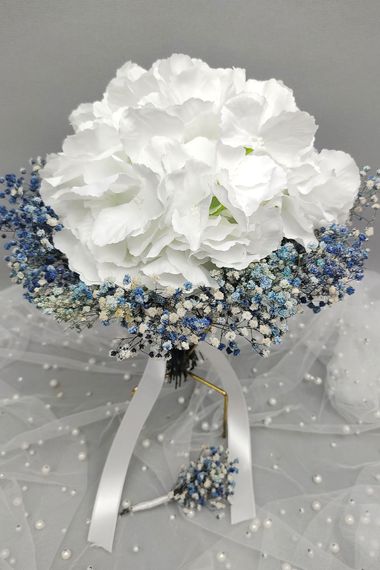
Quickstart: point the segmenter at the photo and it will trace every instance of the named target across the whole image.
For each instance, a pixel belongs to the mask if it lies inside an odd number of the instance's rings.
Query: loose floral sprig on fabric
[[[230,460],[229,451],[222,446],[204,446],[201,453],[197,459],[190,462],[189,466],[183,466],[178,476],[174,488],[168,494],[158,498],[133,505],[128,505],[120,512],[121,516],[129,513],[147,510],[174,500],[182,507],[185,514],[189,514],[206,507],[210,509],[219,511],[226,508],[229,498],[233,495],[236,484],[235,478],[239,471],[238,466],[238,459]]]
[[[126,331],[125,337],[116,341],[110,354],[122,360],[142,351],[152,356],[163,356],[170,358],[174,350],[188,351],[203,340],[230,354],[239,355],[238,338],[246,339],[259,354],[266,356],[270,345],[279,343],[287,328],[287,320],[305,306],[316,312],[354,292],[353,282],[361,280],[368,253],[366,247],[367,238],[373,233],[373,218],[379,206],[377,192],[380,188],[379,170],[373,177],[367,166],[361,173],[361,186],[347,226],[334,224],[316,231],[317,244],[307,250],[295,242],[287,240],[275,251],[262,260],[251,264],[244,270],[214,269],[211,273],[219,288],[201,287],[194,288],[190,282],[185,282],[182,288],[146,288],[126,275],[121,287],[107,281],[100,285],[87,285],[69,267],[67,257],[54,247],[54,236],[62,230],[62,225],[53,210],[44,204],[39,192],[40,182],[39,170],[44,164],[43,160],[32,161],[30,178],[23,169],[19,177],[11,173],[0,180],[3,188],[0,197],[8,200],[10,206],[0,205],[0,225],[3,236],[8,238],[5,244],[12,280],[24,286],[26,298],[45,313],[52,315],[59,321],[79,330],[92,326],[99,321],[106,326],[117,320]],[[363,228],[355,229],[353,221],[365,223]]]

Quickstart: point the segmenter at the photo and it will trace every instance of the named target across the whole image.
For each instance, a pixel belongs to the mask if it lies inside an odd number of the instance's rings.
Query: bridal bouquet
[[[139,352],[166,357],[169,365],[204,341],[230,354],[239,355],[239,339],[249,342],[254,350],[265,356],[271,343],[279,343],[287,328],[287,319],[304,306],[316,312],[354,292],[352,281],[362,279],[367,237],[372,233],[371,214],[364,216],[362,211],[379,207],[376,194],[380,179],[369,175],[367,167],[360,173],[353,159],[342,151],[314,149],[316,125],[314,117],[298,109],[292,91],[281,82],[273,79],[266,81],[247,80],[243,69],[212,69],[203,61],[177,54],[156,62],[148,71],[128,61],[109,84],[101,101],[82,104],[69,116],[75,133],[65,139],[61,152],[33,162],[29,183],[22,175],[6,175],[1,196],[9,198],[10,206],[0,208],[1,231],[13,234],[6,246],[12,279],[24,286],[26,298],[42,311],[78,329],[93,326],[98,320],[106,326],[117,320],[126,332],[110,353],[122,360]],[[353,216],[369,220],[366,228],[359,230],[351,224]]]
[[[64,139],[62,151],[31,162],[31,178],[25,178],[26,170],[5,176],[1,194],[10,204],[0,206],[0,226],[7,240],[5,246],[12,279],[24,287],[26,298],[43,312],[77,329],[118,322],[124,332],[109,353],[122,361],[140,352],[165,361],[167,375],[178,384],[196,364],[199,343],[237,356],[244,341],[262,356],[268,355],[270,345],[279,343],[287,329],[287,320],[304,307],[316,312],[354,293],[353,283],[362,279],[373,218],[379,206],[380,171],[372,176],[367,166],[361,172],[346,152],[331,150],[317,151],[313,144],[317,126],[312,116],[298,109],[292,91],[279,80],[247,80],[243,69],[212,69],[204,62],[181,54],[155,62],[148,71],[130,61],[118,70],[99,102],[81,104],[69,117],[75,133]]]

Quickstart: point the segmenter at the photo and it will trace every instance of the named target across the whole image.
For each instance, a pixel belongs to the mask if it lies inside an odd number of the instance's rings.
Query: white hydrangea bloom
[[[65,229],[56,235],[55,246],[67,255],[70,266],[88,284],[100,283],[108,279],[121,284],[126,273],[148,285],[180,286],[186,281],[213,286],[210,270],[216,266],[239,270],[264,257],[277,248],[284,237],[295,239],[306,246],[314,240],[314,230],[322,224],[345,220],[359,185],[359,172],[352,158],[343,152],[323,150],[320,154],[313,148],[316,126],[313,117],[297,108],[292,92],[279,81],[247,81],[243,69],[212,69],[205,62],[182,55],[174,55],[167,59],[156,61],[148,71],[130,62],[125,64],[109,84],[100,102],[82,104],[70,117],[75,133],[67,137],[60,153],[50,155],[42,173],[43,181],[41,191],[43,198],[59,215]]]

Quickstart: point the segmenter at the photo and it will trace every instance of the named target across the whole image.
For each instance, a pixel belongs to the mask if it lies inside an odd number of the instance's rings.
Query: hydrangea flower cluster
[[[80,280],[79,275],[71,270],[65,255],[54,246],[54,237],[62,231],[62,224],[53,210],[43,202],[39,192],[41,180],[39,172],[45,161],[39,159],[32,162],[30,178],[23,169],[19,176],[11,174],[0,179],[1,189],[0,198],[8,199],[9,205],[0,205],[0,226],[4,237],[8,237],[5,246],[12,280],[25,288],[25,297],[39,309],[78,330],[95,325],[99,321],[105,325],[117,322],[126,330],[123,338],[117,340],[110,354],[122,360],[142,351],[152,357],[159,356],[170,358],[174,351],[192,351],[202,340],[232,355],[239,355],[239,339],[243,338],[261,355],[268,355],[270,345],[279,343],[287,328],[287,320],[305,306],[316,312],[354,292],[352,283],[362,279],[365,262],[368,256],[366,245],[368,237],[373,234],[372,221],[379,206],[377,192],[380,188],[380,171],[371,176],[368,166],[361,173],[361,186],[347,225],[333,224],[315,231],[316,244],[307,249],[292,240],[284,240],[279,248],[260,261],[254,262],[244,269],[214,269],[211,274],[218,287],[193,287],[189,281],[177,288],[159,287],[152,289],[135,282],[129,275],[125,275],[121,286],[107,281],[99,285],[89,285]],[[356,230],[353,220],[364,227]]]
[[[174,499],[178,504],[182,506],[185,512],[193,509],[200,510],[205,506],[210,508],[219,510],[225,508],[228,498],[233,495],[235,484],[235,477],[239,471],[237,467],[238,459],[230,460],[228,451],[222,446],[217,447],[204,447],[200,456],[196,461],[191,461],[189,466],[185,467],[180,471],[174,490]]]
[[[67,256],[70,268],[88,285],[102,284],[108,279],[121,287],[126,273],[150,289],[157,286],[179,288],[189,279],[195,287],[216,287],[210,271],[216,268],[245,269],[279,248],[283,239],[293,240],[306,247],[315,241],[315,230],[326,224],[345,222],[360,185],[359,169],[351,156],[341,151],[314,148],[314,139],[317,127],[314,117],[298,108],[292,90],[276,79],[261,81],[247,78],[245,70],[238,68],[213,68],[203,61],[180,53],[158,60],[147,70],[130,61],[121,67],[106,88],[101,100],[80,105],[69,117],[74,130],[63,142],[61,152],[49,154],[42,174],[41,197],[59,216],[64,228],[54,239],[54,245]]]

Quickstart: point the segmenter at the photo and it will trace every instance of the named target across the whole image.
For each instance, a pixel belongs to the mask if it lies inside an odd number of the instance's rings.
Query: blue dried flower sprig
[[[172,491],[162,497],[132,505],[127,504],[120,513],[120,515],[150,509],[174,500],[182,507],[185,514],[189,514],[200,510],[204,507],[214,510],[224,509],[227,505],[229,497],[233,495],[236,482],[235,478],[239,471],[237,465],[239,459],[230,460],[229,451],[222,446],[212,447],[204,446],[198,459],[190,462],[189,466],[183,466],[179,474],[175,485]]]
[[[122,360],[142,351],[152,356],[164,356],[170,358],[174,351],[187,351],[203,340],[233,356],[239,354],[238,338],[245,338],[260,355],[268,355],[270,345],[279,343],[287,329],[287,320],[305,306],[317,313],[324,307],[340,300],[354,292],[353,282],[362,279],[368,253],[366,241],[373,232],[372,223],[379,206],[377,193],[380,188],[380,171],[371,176],[369,166],[361,171],[361,185],[347,225],[331,225],[316,232],[318,244],[307,251],[294,241],[284,241],[280,248],[265,258],[240,271],[226,268],[213,270],[212,274],[220,289],[201,287],[194,289],[188,281],[179,289],[148,289],[126,275],[122,287],[111,283],[88,286],[69,267],[67,258],[54,247],[54,235],[62,229],[57,214],[41,200],[39,170],[45,164],[42,159],[31,162],[30,176],[24,168],[18,176],[11,174],[0,179],[0,197],[8,201],[8,205],[0,205],[0,228],[6,238],[7,261],[10,267],[12,280],[24,286],[26,298],[44,313],[52,315],[59,321],[79,330],[100,322],[107,326],[117,320],[126,331],[124,337],[117,340],[110,354]]]

